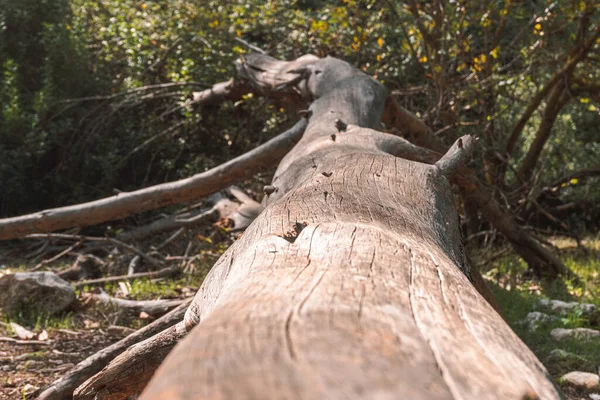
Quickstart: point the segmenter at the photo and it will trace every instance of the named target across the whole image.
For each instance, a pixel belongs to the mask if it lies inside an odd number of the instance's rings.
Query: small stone
[[[18,313],[20,311],[26,310],[29,312],[34,311],[49,314],[54,314],[63,311],[76,300],[75,292],[71,285],[53,273],[49,272],[26,272],[6,275],[0,278],[0,306],[6,314]]]
[[[552,338],[556,341],[561,341],[567,339],[590,340],[596,339],[600,339],[600,331],[587,328],[566,329],[560,328],[556,328],[551,331]]]
[[[565,384],[592,392],[600,392],[600,376],[588,372],[574,371],[566,374],[561,377],[559,381]]]
[[[528,313],[526,318],[522,321],[531,331],[535,331],[539,326],[543,324],[547,324],[555,322],[560,319],[558,317],[549,315],[538,311]]]
[[[577,310],[581,310],[584,315],[588,315],[596,313],[598,311],[596,306],[594,304],[573,302],[566,302],[559,300],[540,299],[539,303],[542,307],[547,308],[551,311],[558,314],[565,315],[573,311]]]
[[[30,384],[26,384],[22,389],[22,393],[26,395],[27,396],[31,395],[39,390],[39,387],[34,386]]]
[[[588,395],[591,400],[600,400],[600,394],[596,394],[592,393]]]

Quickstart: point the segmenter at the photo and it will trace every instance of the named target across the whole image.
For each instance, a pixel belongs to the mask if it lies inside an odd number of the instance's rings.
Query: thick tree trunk
[[[197,325],[167,358],[143,394],[142,399],[259,398],[334,398],[487,399],[560,398],[542,365],[472,285],[475,272],[465,261],[448,177],[452,176],[472,144],[468,138],[459,141],[435,166],[396,157],[391,136],[377,131],[388,92],[382,85],[346,63],[334,58],[297,60],[299,64],[278,62],[266,56],[253,56],[242,66],[267,88],[292,81],[312,103],[309,122],[302,139],[280,163],[262,213],[212,269],[185,316],[187,328]]]

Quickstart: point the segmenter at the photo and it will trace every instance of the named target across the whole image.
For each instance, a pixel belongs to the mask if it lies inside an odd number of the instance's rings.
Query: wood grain
[[[388,92],[382,85],[342,61],[333,58],[302,60],[300,73],[289,64],[256,54],[245,61],[264,87],[272,89],[277,79],[299,88],[312,101],[308,125],[300,142],[282,159],[272,182],[273,189],[263,202],[265,209],[238,241],[222,256],[203,283],[184,319],[190,333],[166,359],[142,395],[142,399],[231,399],[235,398],[336,399],[522,399],[533,393],[543,399],[560,398],[542,365],[472,285],[474,273],[463,254],[458,227],[458,218],[447,173],[458,165],[452,160],[448,168],[427,164],[438,160],[429,152],[411,152],[409,146],[377,130]],[[412,153],[411,160],[395,157]]]

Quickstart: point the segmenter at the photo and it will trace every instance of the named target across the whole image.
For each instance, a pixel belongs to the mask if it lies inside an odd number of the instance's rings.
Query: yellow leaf
[[[588,98],[581,98],[579,99],[580,103],[584,103],[585,104],[589,103],[590,99]]]
[[[142,9],[146,9],[147,7],[148,6],[144,3],[142,3],[141,7]]]
[[[67,25],[66,28],[67,30],[71,30],[71,26],[69,25]]]
[[[497,47],[493,49],[490,53],[490,54],[495,60],[498,56],[499,50],[499,47]]]
[[[538,31],[542,29],[542,28],[541,24],[537,23],[537,25],[536,23],[534,27],[536,31],[537,29]]]
[[[210,28],[214,28],[219,25],[219,21],[217,20],[215,20],[211,22],[210,21],[209,26]]]
[[[236,33],[237,37],[241,37],[241,30],[236,30]]]
[[[597,109],[594,105],[590,105],[588,108],[589,111],[596,111]]]
[[[570,180],[570,184],[575,185],[578,183],[578,179],[576,178],[574,178]]]
[[[380,47],[382,47],[384,44],[384,40],[382,38],[378,38],[377,42]]]
[[[425,56],[424,56],[420,58],[419,57],[419,62],[422,63],[426,63],[428,60],[429,59]]]

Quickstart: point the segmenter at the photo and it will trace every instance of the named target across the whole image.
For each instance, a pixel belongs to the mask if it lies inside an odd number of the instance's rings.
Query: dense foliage
[[[406,108],[418,114],[447,144],[467,132],[481,137],[482,149],[476,161],[486,182],[497,187],[500,198],[525,218],[551,224],[557,229],[589,228],[593,215],[584,211],[600,200],[600,192],[593,178],[572,178],[544,191],[546,185],[579,169],[597,167],[600,156],[600,39],[600,7],[596,1],[464,1],[402,2],[394,0],[329,2],[316,0],[232,1],[34,0],[0,0],[0,217],[107,196],[115,190],[129,190],[187,176],[248,150],[284,129],[297,118],[294,111],[249,93],[235,103],[200,109],[191,106],[190,93],[235,75],[233,61],[249,50],[237,37],[260,47],[277,58],[294,58],[306,53],[341,57],[387,85]],[[553,211],[557,221],[535,211],[540,202],[555,207],[574,201],[576,214]],[[521,130],[515,128],[531,101],[559,74]]]

